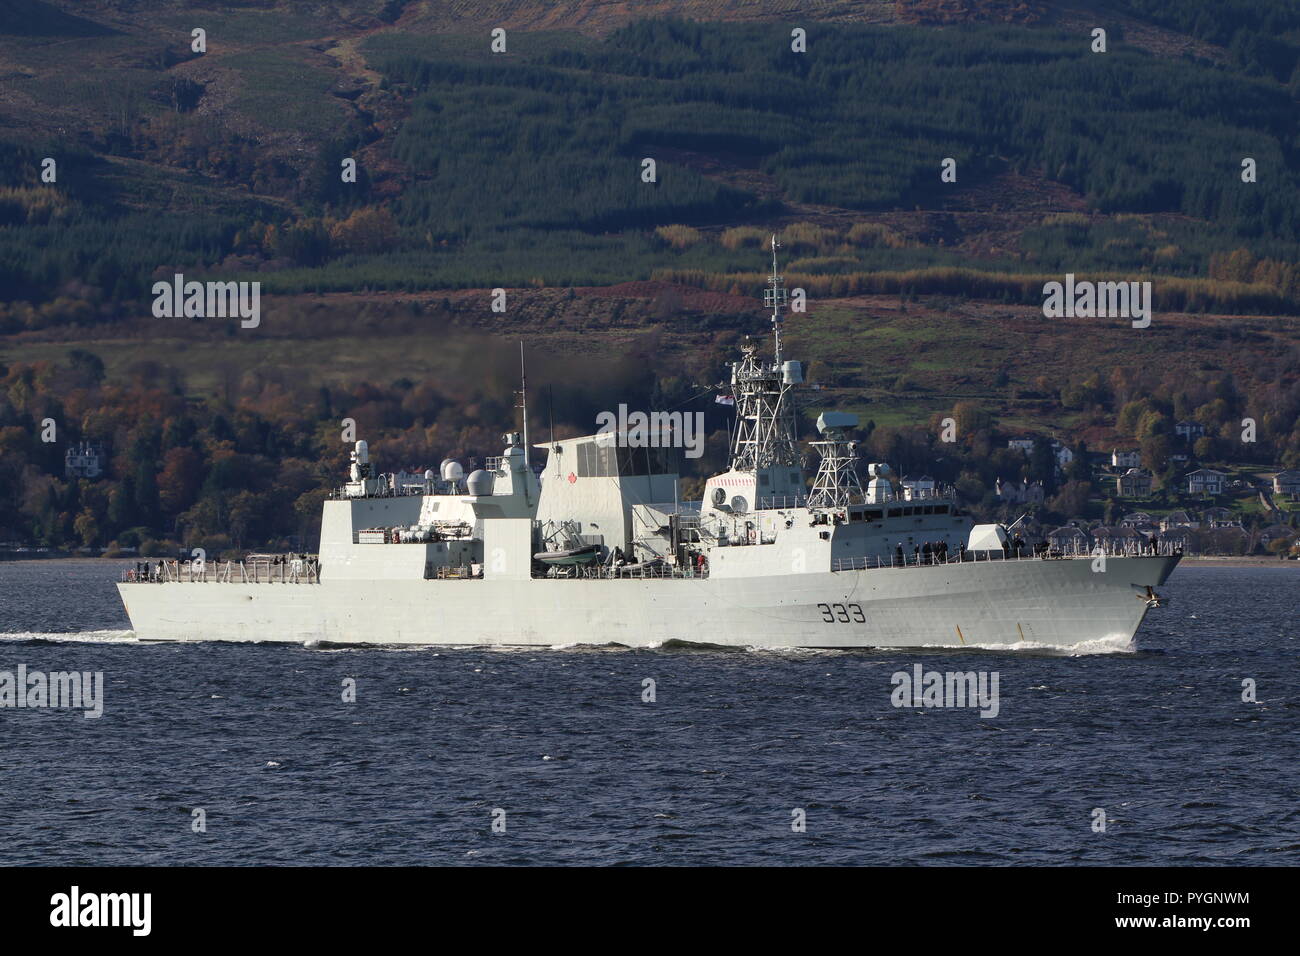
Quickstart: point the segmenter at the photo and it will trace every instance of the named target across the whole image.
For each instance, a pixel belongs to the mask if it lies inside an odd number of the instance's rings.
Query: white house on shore
[[[1119,497],[1126,498],[1137,498],[1150,497],[1152,493],[1154,477],[1151,473],[1139,468],[1131,468],[1117,478],[1117,492]]]
[[[1190,513],[1184,510],[1176,510],[1166,515],[1160,522],[1160,529],[1163,533],[1177,528],[1181,528],[1194,530],[1200,527],[1200,521]]]
[[[1300,498],[1300,471],[1294,470],[1286,470],[1278,473],[1271,479],[1272,492],[1277,495],[1282,495],[1294,498]]]
[[[997,498],[1009,504],[1042,504],[1045,499],[1045,493],[1041,480],[1030,483],[1027,479],[1023,479],[1019,482],[1011,481],[1004,484],[999,477],[995,482],[994,493]]]
[[[1186,475],[1187,483],[1187,490],[1189,494],[1200,494],[1213,496],[1223,494],[1227,474],[1211,469],[1198,469]]]
[[[1210,529],[1241,528],[1241,522],[1239,517],[1228,508],[1215,507],[1205,510],[1202,514],[1202,527]]]

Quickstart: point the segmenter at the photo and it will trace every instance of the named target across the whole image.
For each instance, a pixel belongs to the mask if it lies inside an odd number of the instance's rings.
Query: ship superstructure
[[[860,480],[854,415],[828,410],[817,419],[817,469],[809,488],[797,432],[796,394],[804,382],[803,366],[781,353],[782,311],[788,304],[773,237],[773,265],[765,300],[772,310],[772,354],[747,339],[729,374],[736,414],[727,470],[708,479],[701,502],[681,502],[671,415],[658,416],[635,436],[611,431],[535,445],[547,457],[540,480],[529,465],[525,434],[507,432],[504,452],[470,473],[449,459],[415,486],[399,486],[392,476],[375,474],[365,441],[355,443],[347,479],[324,504],[319,558],[274,564],[170,562],[119,587],[137,635],[144,640],[232,640],[547,646],[580,643],[646,646],[673,640],[765,648],[952,645],[1078,645],[1089,641],[1130,641],[1179,557],[1071,558],[1021,551],[1000,525],[975,525],[951,497],[900,498],[886,463],[871,463]]]

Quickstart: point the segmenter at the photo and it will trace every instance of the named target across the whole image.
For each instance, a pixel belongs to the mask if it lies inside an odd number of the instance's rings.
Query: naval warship
[[[747,339],[731,369],[726,404],[735,403],[728,469],[707,479],[702,501],[680,501],[673,415],[656,413],[645,424],[529,446],[525,383],[522,431],[506,433],[504,452],[470,473],[452,459],[410,484],[376,471],[365,440],[354,443],[347,477],[324,503],[318,555],[164,562],[117,585],[136,636],[143,641],[222,641],[400,645],[551,646],[615,644],[642,647],[684,642],[755,648],[960,647],[1065,648],[1123,646],[1130,643],[1180,556],[1064,555],[1015,547],[1004,525],[975,523],[952,496],[918,497],[899,491],[887,463],[870,463],[860,477],[852,414],[827,411],[817,419],[817,467],[810,485],[796,430],[803,366],[782,356],[782,315],[790,300],[776,263],[776,239],[765,302],[772,310],[772,354]],[[544,467],[534,469],[531,452],[545,453]]]

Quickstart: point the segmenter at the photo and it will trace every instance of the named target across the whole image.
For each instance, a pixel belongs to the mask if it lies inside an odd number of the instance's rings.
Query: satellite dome
[[[471,473],[468,478],[467,483],[469,494],[475,496],[488,496],[492,494],[494,477],[492,473],[479,469]]]
[[[460,463],[451,459],[447,459],[442,463],[441,468],[442,478],[447,481],[458,481],[464,477],[464,470]]]

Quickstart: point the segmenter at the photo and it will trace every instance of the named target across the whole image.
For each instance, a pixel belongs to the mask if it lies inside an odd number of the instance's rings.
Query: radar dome
[[[494,477],[492,473],[479,469],[470,474],[467,481],[468,493],[473,496],[488,496],[492,494]]]
[[[464,477],[464,470],[461,464],[454,460],[448,459],[443,461],[441,468],[441,473],[444,480],[453,482],[458,481]]]

